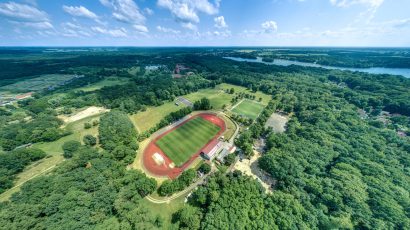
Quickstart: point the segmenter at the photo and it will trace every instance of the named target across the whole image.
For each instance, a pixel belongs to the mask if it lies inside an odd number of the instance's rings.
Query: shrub
[[[85,129],[89,129],[93,126],[88,122],[85,122],[87,123],[84,123],[84,127]]]
[[[85,145],[89,146],[93,146],[96,145],[97,141],[96,137],[93,136],[89,134],[87,136],[86,134],[83,138],[83,141]]]
[[[73,140],[72,140],[64,143],[62,147],[64,152],[63,155],[66,158],[70,158],[72,157],[74,152],[78,150],[81,145],[81,143],[77,141]]]

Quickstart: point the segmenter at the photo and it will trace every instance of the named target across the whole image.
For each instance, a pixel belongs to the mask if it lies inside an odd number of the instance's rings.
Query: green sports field
[[[244,100],[231,111],[237,114],[245,116],[252,119],[256,119],[263,109],[264,107],[263,105],[254,101],[248,100]]]
[[[201,117],[198,117],[188,121],[181,126],[167,134],[161,138],[155,144],[172,160],[176,166],[179,166],[186,162],[192,155],[196,153],[207,143],[220,131],[220,127],[216,125],[211,122],[206,120]]]

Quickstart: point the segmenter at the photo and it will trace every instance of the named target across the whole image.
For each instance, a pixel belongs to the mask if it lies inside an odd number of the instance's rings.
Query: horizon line
[[[112,45],[107,45],[98,46],[90,45],[84,46],[82,45],[78,46],[70,45],[52,46],[40,45],[32,46],[28,45],[20,46],[4,45],[0,45],[0,48],[387,48],[392,49],[396,48],[405,49],[410,49],[410,46],[301,46],[297,45],[293,46],[257,46],[241,45],[223,46],[213,45],[183,46],[164,46],[160,45],[156,46],[131,46],[123,45],[125,46],[119,45],[120,46]]]

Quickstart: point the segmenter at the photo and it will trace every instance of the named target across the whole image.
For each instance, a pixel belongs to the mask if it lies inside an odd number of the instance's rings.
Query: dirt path
[[[185,189],[177,193],[176,193],[169,197],[163,197],[155,198],[150,195],[146,196],[147,200],[148,200],[151,202],[158,204],[169,203],[173,200],[178,198],[184,195],[194,189],[199,185],[203,183],[204,183],[205,179],[214,172],[216,171],[216,167],[214,166],[212,166],[212,168],[211,172],[198,179],[198,180],[189,186]]]
[[[8,200],[11,196],[13,194],[19,191],[20,187],[25,183],[37,177],[45,174],[53,169],[60,163],[64,161],[64,159],[50,159],[49,157],[50,160],[47,159],[39,164],[31,167],[25,170],[21,173],[18,175],[18,179],[16,185],[1,194],[0,195],[0,202],[2,202]],[[40,169],[40,171],[39,172],[39,168],[43,168],[43,167],[47,167],[48,168]]]
[[[266,193],[270,193],[272,192],[271,185],[275,183],[274,182],[265,172],[258,167],[258,165],[257,161],[261,155],[260,156],[260,152],[254,151],[254,156],[253,156],[249,159],[244,159],[241,161],[237,161],[234,166],[234,169],[242,172],[246,175],[250,176],[255,179],[259,181],[265,189]]]

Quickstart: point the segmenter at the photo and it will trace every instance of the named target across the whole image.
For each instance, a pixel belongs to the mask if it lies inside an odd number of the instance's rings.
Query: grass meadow
[[[237,86],[223,83],[216,86],[215,88],[203,89],[191,94],[185,95],[183,97],[193,102],[200,99],[204,97],[208,98],[214,110],[222,110],[223,106],[226,105],[228,109],[230,107],[232,98],[234,98],[236,93],[245,92],[254,95],[257,99],[262,98],[261,102],[259,102],[263,105],[267,105],[272,96],[264,94],[260,92],[253,93],[244,87]],[[137,114],[129,115],[131,120],[139,132],[146,131],[153,127],[159,122],[168,114],[171,112],[174,112],[186,106],[181,103],[178,107],[173,101],[171,102],[167,102],[160,106],[154,107],[151,106],[147,107],[146,111],[135,113]],[[234,88],[235,94],[229,94],[224,91],[229,89]]]

